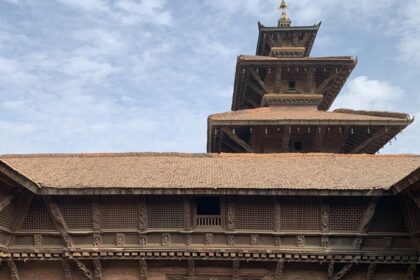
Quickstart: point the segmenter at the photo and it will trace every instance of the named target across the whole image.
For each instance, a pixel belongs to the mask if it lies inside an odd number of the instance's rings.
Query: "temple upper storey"
[[[266,27],[259,23],[258,22],[259,32],[259,36],[256,55],[259,56],[282,57],[305,57],[309,56],[319,28],[321,23],[311,26],[291,26],[292,22],[286,12],[288,6],[284,0],[283,0],[280,5],[279,9],[282,10],[280,18],[279,18],[277,27]]]

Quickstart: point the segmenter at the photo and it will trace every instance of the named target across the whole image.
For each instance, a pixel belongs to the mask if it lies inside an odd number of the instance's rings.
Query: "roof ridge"
[[[310,158],[327,158],[325,157],[348,158],[379,158],[383,157],[390,158],[416,158],[420,157],[420,154],[373,154],[375,155],[367,154],[346,154],[324,153],[271,153],[267,154],[249,153],[190,153],[168,152],[141,152],[119,153],[113,153],[57,153],[35,154],[10,154],[0,155],[0,159],[21,158],[46,158],[50,157],[54,158],[67,157],[81,158],[86,157],[86,158],[105,157],[155,157],[162,156],[194,158],[199,158],[206,157],[210,158],[219,157],[225,157],[230,158],[241,157],[245,158],[249,157],[260,158]]]

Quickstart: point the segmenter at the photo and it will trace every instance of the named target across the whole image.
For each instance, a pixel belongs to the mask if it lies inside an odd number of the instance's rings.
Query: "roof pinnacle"
[[[290,27],[291,23],[291,19],[287,16],[286,11],[288,9],[288,5],[286,4],[285,0],[282,0],[281,5],[280,3],[279,9],[282,10],[282,14],[278,22],[278,27]]]

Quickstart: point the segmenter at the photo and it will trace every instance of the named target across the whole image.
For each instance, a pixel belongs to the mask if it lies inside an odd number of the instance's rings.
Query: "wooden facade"
[[[277,27],[265,27],[260,24],[256,57],[239,56],[231,112],[209,116],[207,154],[150,154],[0,155],[0,279],[23,280],[146,280],[292,280],[296,279],[355,280],[365,279],[410,280],[419,278],[420,250],[420,156],[397,155],[389,156],[372,155],[414,120],[407,115],[398,113],[355,111],[344,109],[327,112],[356,64],[356,59],[349,57],[309,58],[310,52],[320,25],[293,28],[284,12]],[[283,0],[281,8],[288,7]]]

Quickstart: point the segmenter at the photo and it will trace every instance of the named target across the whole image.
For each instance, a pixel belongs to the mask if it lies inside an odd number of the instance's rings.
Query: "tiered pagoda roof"
[[[328,111],[356,65],[357,59],[350,56],[322,57],[309,57],[311,50],[321,24],[310,26],[291,26],[291,19],[286,15],[287,4],[283,0],[280,7],[283,11],[277,27],[266,27],[259,23],[259,35],[256,56],[240,55],[237,61],[231,112],[211,115],[208,119],[208,152],[219,152],[235,153],[240,152],[257,153],[320,152],[353,154],[354,153],[376,153],[413,121],[409,115],[400,113],[357,111],[346,109],[340,109],[332,112]]]

